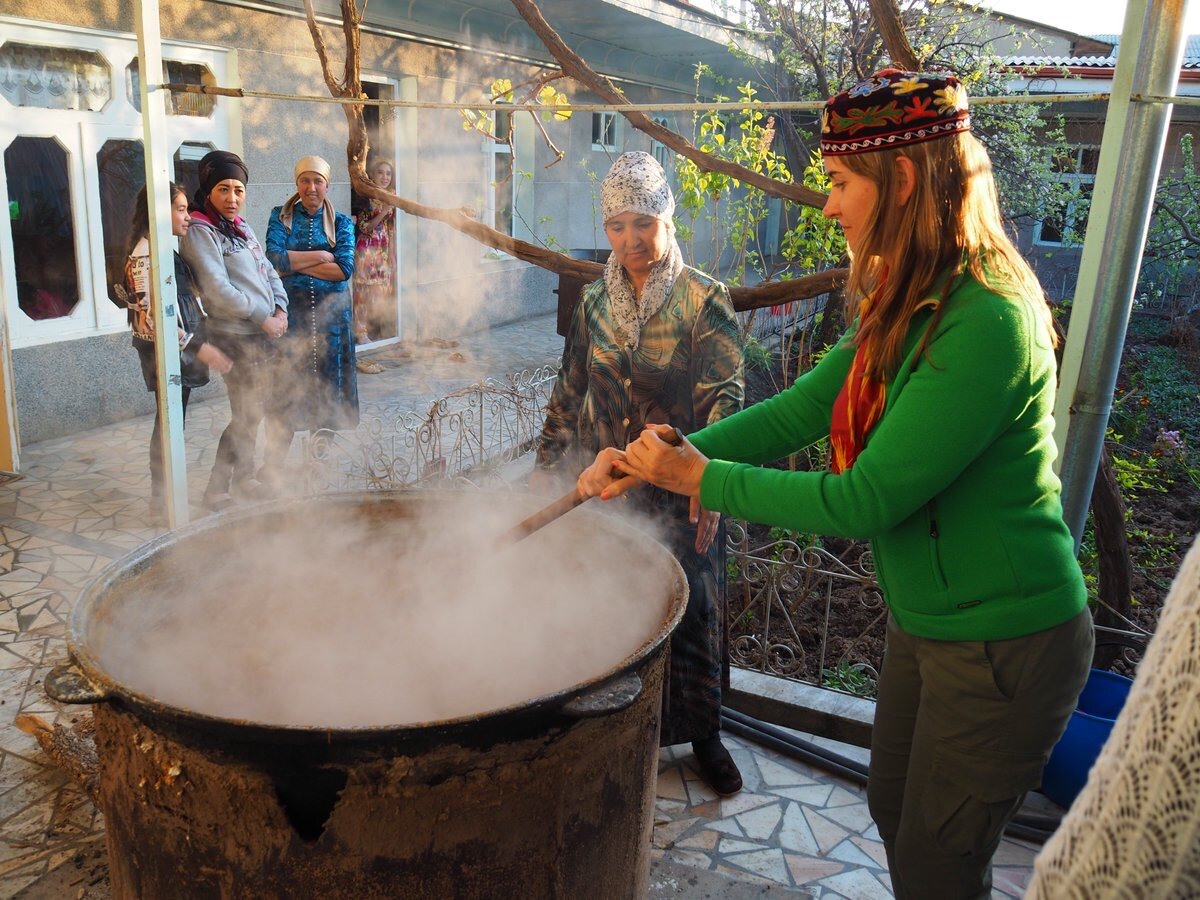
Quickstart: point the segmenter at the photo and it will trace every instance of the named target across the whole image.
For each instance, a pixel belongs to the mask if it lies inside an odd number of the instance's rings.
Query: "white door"
[[[3,149],[5,178],[0,199],[10,214],[0,217],[0,268],[4,273],[4,294],[8,299],[9,335],[14,346],[28,346],[93,333],[97,324],[96,303],[88,236],[85,164],[79,124],[58,116],[6,116],[0,119],[0,145]]]

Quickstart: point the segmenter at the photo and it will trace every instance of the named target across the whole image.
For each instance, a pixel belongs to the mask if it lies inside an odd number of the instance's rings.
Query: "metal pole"
[[[1055,410],[1055,441],[1060,453],[1054,465],[1061,476],[1067,447],[1067,433],[1072,421],[1076,389],[1088,338],[1088,324],[1093,318],[1100,267],[1105,255],[1105,229],[1112,224],[1111,209],[1118,173],[1133,84],[1133,75],[1141,38],[1141,23],[1149,7],[1149,0],[1130,0],[1127,6],[1118,62],[1114,76],[1112,93],[1107,106],[1099,160],[1092,194],[1088,228],[1086,232],[1073,297],[1071,321],[1061,360]],[[1064,483],[1064,512],[1066,508],[1066,495],[1074,492],[1074,486]],[[1078,542],[1081,533],[1072,530]],[[1072,520],[1064,515],[1069,525]]]
[[[139,0],[134,4],[138,44],[144,157],[147,193],[153,303],[152,311],[155,334],[158,415],[162,424],[160,431],[164,469],[163,484],[169,525],[173,528],[187,523],[189,518],[183,431],[182,389],[178,343],[177,291],[175,282],[170,207],[165,102],[166,93],[160,88],[163,72],[159,10],[158,0]]]
[[[1129,0],[1094,194],[1095,198],[1087,232],[1064,359],[1056,410],[1058,446],[1062,449],[1061,465],[1064,517],[1078,545],[1081,540],[1110,411],[1127,326],[1172,109],[1169,103],[1129,103],[1131,93],[1170,96],[1176,91],[1184,44],[1183,23],[1187,0]],[[1114,154],[1112,128],[1114,118],[1122,126],[1120,147]]]

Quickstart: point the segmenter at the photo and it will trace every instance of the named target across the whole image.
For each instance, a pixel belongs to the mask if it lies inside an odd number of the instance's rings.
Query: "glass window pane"
[[[1069,205],[1066,201],[1054,204],[1048,208],[1042,220],[1038,240],[1042,243],[1062,244]]]
[[[123,283],[125,262],[131,249],[130,232],[136,196],[145,183],[144,155],[141,142],[134,140],[108,140],[97,153],[97,164],[101,219],[104,247],[107,293],[112,302],[123,309],[125,305],[115,293],[113,285]]]
[[[1082,149],[1080,167],[1080,174],[1096,174],[1098,170],[1098,166],[1100,151],[1099,147],[1088,147]]]
[[[78,303],[79,284],[69,186],[68,157],[63,147],[53,138],[18,137],[5,149],[4,160],[9,200],[19,308],[30,318],[38,320],[66,317]]]
[[[1053,169],[1056,173],[1063,174],[1075,174],[1078,169],[1078,149],[1073,149],[1065,154],[1055,156],[1053,162]]]
[[[512,126],[511,119],[512,114],[508,112],[500,112],[498,111],[494,114],[495,118],[495,137],[501,141],[507,141],[511,133]]]
[[[169,92],[166,99],[166,111],[168,115],[203,117],[210,117],[215,109],[216,97],[209,95]],[[216,85],[216,78],[205,65],[168,60],[163,60],[165,82],[170,83],[202,85]],[[127,68],[127,89],[129,102],[140,112],[140,86],[139,59],[134,59]]]
[[[1086,182],[1080,185],[1079,191],[1080,199],[1071,205],[1072,224],[1071,243],[1076,246],[1081,245],[1086,234],[1094,186],[1094,183]]]
[[[496,186],[494,190],[496,194],[496,220],[493,227],[504,234],[512,234],[512,173],[512,154],[496,154]]]
[[[664,144],[656,140],[652,140],[651,144],[652,148],[652,154],[666,172],[670,172],[673,165],[673,151]],[[657,124],[667,129],[671,128],[670,122],[665,117],[656,117],[654,120]]]
[[[174,155],[175,182],[184,187],[190,202],[199,187],[198,166],[200,160],[210,151],[216,149],[214,145],[206,143],[186,141],[179,147]]]
[[[98,52],[68,48],[39,46],[7,41],[0,48],[0,92],[12,106],[51,109],[101,111],[112,95],[111,74],[107,61]]]

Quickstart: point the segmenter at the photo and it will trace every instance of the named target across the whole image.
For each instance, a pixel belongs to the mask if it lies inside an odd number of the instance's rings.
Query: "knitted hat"
[[[298,181],[300,176],[305,172],[313,172],[322,176],[328,184],[332,173],[332,169],[329,163],[320,156],[311,155],[304,157],[297,161],[294,168],[294,180]]]
[[[229,151],[216,150],[208,153],[200,161],[198,165],[199,191],[197,197],[205,200],[219,182],[232,178],[239,181],[244,185],[249,184],[248,170],[241,158],[236,154]]]
[[[659,218],[670,224],[675,206],[675,201],[662,166],[649,154],[643,151],[628,151],[619,156],[600,185],[601,218],[604,222],[625,212],[633,212]]]
[[[916,73],[887,68],[826,101],[822,117],[821,152],[825,156],[846,155],[895,148],[971,130],[967,94],[957,78],[950,74]]]

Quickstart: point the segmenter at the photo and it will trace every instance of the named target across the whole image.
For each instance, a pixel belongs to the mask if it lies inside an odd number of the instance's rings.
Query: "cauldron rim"
[[[418,503],[414,498],[442,499],[493,495],[512,501],[512,491],[381,490],[358,492],[338,492],[279,500],[228,510],[158,536],[112,562],[90,579],[81,591],[69,620],[68,653],[95,694],[82,702],[110,702],[126,707],[139,716],[165,720],[204,732],[255,741],[266,740],[275,743],[316,743],[401,740],[406,736],[442,732],[450,733],[505,719],[549,712],[634,672],[668,639],[684,615],[688,594],[686,577],[676,558],[660,543],[654,540],[675,580],[667,616],[653,637],[648,637],[637,649],[607,671],[572,686],[502,707],[453,718],[416,723],[338,727],[278,724],[215,715],[168,703],[136,690],[110,675],[86,643],[90,624],[108,590],[145,569],[159,555],[187,539],[217,530],[231,523],[315,505],[403,502]],[[649,536],[623,521],[578,509],[572,516],[588,516],[610,530],[626,531],[644,546]]]

